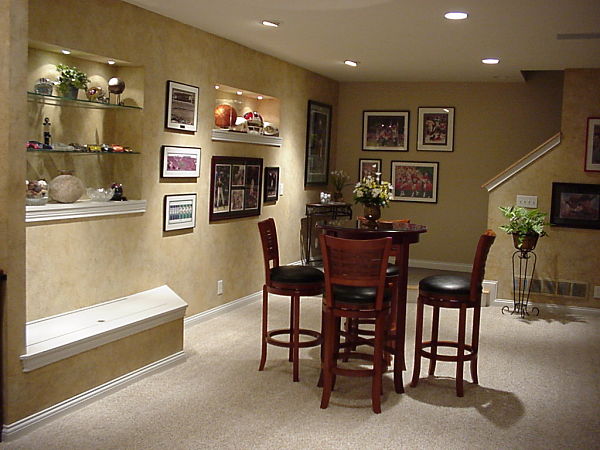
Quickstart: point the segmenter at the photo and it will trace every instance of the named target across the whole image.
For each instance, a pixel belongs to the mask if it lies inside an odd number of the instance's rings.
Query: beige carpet
[[[600,314],[580,311],[543,310],[540,319],[522,320],[513,316],[503,316],[497,307],[485,308],[482,315],[479,375],[481,386],[466,383],[464,399],[455,397],[453,379],[453,365],[438,362],[439,377],[425,379],[427,364],[423,364],[422,380],[417,388],[407,387],[404,395],[394,394],[390,373],[386,375],[381,415],[371,412],[369,379],[339,378],[328,409],[320,410],[320,389],[316,387],[319,365],[317,348],[301,351],[300,383],[293,383],[285,350],[270,346],[266,370],[258,373],[260,314],[260,303],[254,303],[186,329],[185,348],[188,357],[185,362],[149,377],[43,426],[0,447],[10,449],[241,449],[249,448],[296,449],[405,449],[580,448],[600,448]],[[409,372],[405,372],[405,385],[409,382],[412,366],[415,305],[408,305],[407,356]],[[304,299],[302,312],[303,324],[315,327],[320,323],[318,299]],[[283,325],[287,322],[289,301],[274,296],[272,310],[273,325]],[[454,329],[456,317],[451,313],[443,317],[443,336]]]

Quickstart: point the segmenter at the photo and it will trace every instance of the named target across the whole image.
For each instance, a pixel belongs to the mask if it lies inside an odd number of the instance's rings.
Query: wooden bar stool
[[[281,266],[279,262],[278,243],[274,219],[270,218],[258,223],[262,243],[265,274],[265,283],[263,287],[261,358],[258,371],[264,370],[267,354],[267,344],[289,348],[289,360],[293,365],[293,381],[299,381],[299,349],[321,345],[321,335],[318,331],[300,328],[300,297],[321,295],[323,291],[324,274],[316,268],[303,266]],[[290,318],[290,328],[268,330],[268,297],[269,293],[291,297]],[[290,338],[286,341],[274,337],[287,334]],[[300,335],[310,336],[314,339],[300,341]]]
[[[414,367],[411,387],[416,387],[420,378],[421,356],[430,359],[429,375],[433,377],[437,361],[443,361],[456,362],[456,391],[458,397],[462,397],[464,393],[463,386],[463,371],[465,362],[470,361],[471,376],[474,384],[478,384],[477,367],[479,336],[479,329],[482,287],[487,257],[489,250],[495,239],[495,232],[488,230],[480,237],[474,259],[471,276],[435,275],[422,279],[419,284],[419,295],[417,301],[417,311],[415,345]],[[440,341],[438,337],[440,308],[448,308],[459,309],[458,341]],[[424,305],[433,306],[433,315],[431,337],[431,341],[422,341]],[[465,343],[466,327],[466,316],[468,308],[473,308],[472,335],[470,346]],[[457,349],[456,355],[438,355],[438,347],[449,347]]]

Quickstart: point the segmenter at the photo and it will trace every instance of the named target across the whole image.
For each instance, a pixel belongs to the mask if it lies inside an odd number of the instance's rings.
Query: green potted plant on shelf
[[[57,83],[57,87],[61,95],[65,97],[74,99],[77,98],[78,90],[87,88],[87,83],[90,81],[85,73],[81,71],[75,66],[71,67],[63,64],[58,64],[56,68],[59,74]]]
[[[546,219],[547,214],[537,209],[529,209],[517,206],[500,206],[499,208],[503,215],[509,220],[508,224],[502,225],[499,228],[509,234],[512,234],[515,248],[522,251],[530,251],[534,249],[539,238],[548,234],[543,230],[548,223]]]

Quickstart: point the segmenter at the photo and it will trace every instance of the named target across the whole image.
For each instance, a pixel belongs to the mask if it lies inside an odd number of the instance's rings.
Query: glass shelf
[[[28,148],[25,150],[29,153],[46,154],[70,154],[93,155],[114,155],[139,154],[141,153],[136,151],[120,152],[85,151],[73,150],[74,151],[64,150],[58,150],[38,149],[34,149]]]
[[[143,108],[138,106],[122,105],[79,99],[73,99],[59,96],[39,94],[37,93],[28,91],[28,100],[49,105],[60,106],[69,106],[94,109],[110,109],[133,110],[142,110]]]

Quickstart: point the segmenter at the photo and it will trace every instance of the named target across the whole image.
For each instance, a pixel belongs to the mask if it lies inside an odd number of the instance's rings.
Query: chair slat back
[[[474,259],[472,273],[471,271],[470,292],[471,301],[481,301],[482,285],[485,273],[485,268],[489,251],[495,239],[496,235],[492,230],[488,230],[480,236]]]
[[[279,266],[279,259],[277,233],[274,218],[269,218],[263,221],[258,222],[258,226],[261,238],[265,271],[266,283],[270,283],[270,273],[271,269]]]

